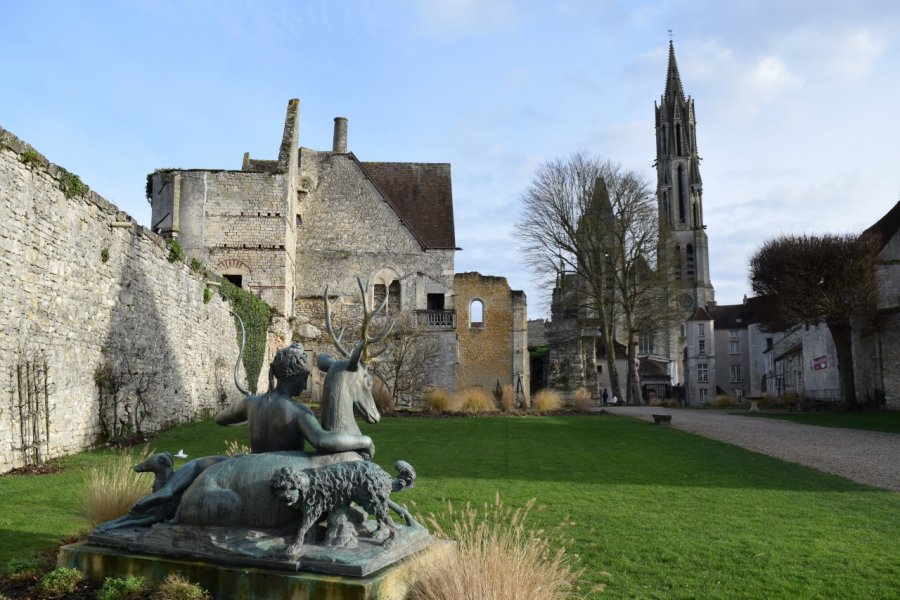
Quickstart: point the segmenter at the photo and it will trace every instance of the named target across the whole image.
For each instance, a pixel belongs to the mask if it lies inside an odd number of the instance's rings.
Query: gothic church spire
[[[675,55],[673,40],[669,41],[669,52],[667,76],[664,97],[668,103],[673,104],[673,100],[677,99],[679,104],[684,103],[685,97]]]

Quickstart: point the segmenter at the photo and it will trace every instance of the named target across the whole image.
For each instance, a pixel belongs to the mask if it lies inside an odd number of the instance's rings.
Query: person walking
[[[603,406],[607,406],[608,404],[609,397],[608,392],[606,388],[604,388],[602,394],[602,402]]]

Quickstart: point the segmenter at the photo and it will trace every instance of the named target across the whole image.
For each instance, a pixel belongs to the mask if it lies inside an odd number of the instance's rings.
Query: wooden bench
[[[655,424],[671,424],[671,420],[672,416],[669,414],[652,414],[653,419]]]

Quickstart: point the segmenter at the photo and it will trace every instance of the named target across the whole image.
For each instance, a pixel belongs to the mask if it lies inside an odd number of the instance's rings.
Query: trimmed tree
[[[856,396],[852,352],[851,319],[869,314],[874,306],[875,290],[874,268],[877,250],[870,238],[847,234],[825,234],[821,235],[783,235],[768,241],[751,257],[749,270],[752,288],[757,295],[772,295],[775,299],[774,321],[792,325],[823,320],[832,336],[837,356],[841,393],[849,408],[859,408]]]

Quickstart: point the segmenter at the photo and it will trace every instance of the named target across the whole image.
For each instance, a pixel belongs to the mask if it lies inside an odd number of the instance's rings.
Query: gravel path
[[[785,420],[743,416],[708,410],[672,409],[657,407],[623,407],[606,407],[611,414],[635,417],[652,421],[652,414],[672,414],[672,427],[735,445],[764,454],[807,466],[861,483],[900,492],[900,434],[804,425]]]

